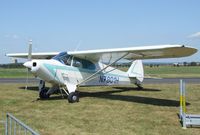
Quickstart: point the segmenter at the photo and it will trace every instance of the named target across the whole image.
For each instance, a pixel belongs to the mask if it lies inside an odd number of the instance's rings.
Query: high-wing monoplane
[[[21,53],[5,54],[9,57],[20,58],[25,58],[29,60],[23,64],[32,72],[32,74],[40,79],[39,88],[39,97],[42,99],[47,98],[57,90],[62,89],[68,96],[68,102],[73,103],[79,101],[79,96],[77,90],[80,86],[95,86],[99,85],[103,86],[108,85],[134,84],[140,88],[144,78],[144,74],[143,65],[141,60],[146,59],[172,58],[189,56],[197,52],[197,49],[188,46],[182,45],[160,45],[154,46],[132,47],[127,48],[105,49],[94,50],[80,51],[56,52],[40,53],[32,53],[31,50],[31,44],[29,48],[29,53]],[[127,72],[122,71],[112,66],[122,59],[128,60],[132,63]],[[53,86],[47,90],[45,88],[45,82],[49,82]]]

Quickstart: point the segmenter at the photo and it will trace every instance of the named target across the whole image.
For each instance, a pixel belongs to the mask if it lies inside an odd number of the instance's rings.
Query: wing
[[[197,49],[188,46],[180,45],[159,45],[155,46],[151,46],[135,47],[124,48],[108,49],[91,50],[83,51],[78,51],[68,52],[68,54],[79,58],[89,60],[95,62],[96,62],[102,59],[104,60],[109,59],[111,59],[123,57],[123,58],[128,60],[141,59],[149,59],[168,58],[173,58],[189,56],[197,52]],[[60,53],[58,52],[49,52],[45,53],[32,53],[32,59],[49,59]],[[26,58],[28,57],[28,53],[16,53],[12,54],[7,54],[5,55],[9,57],[22,58]]]
[[[32,59],[50,59],[55,56],[59,54],[59,52],[48,52],[46,53],[32,53]],[[14,53],[10,54],[6,54],[6,56],[16,58],[26,58],[27,60],[28,56],[28,53]]]
[[[124,56],[124,59],[130,60],[139,59],[149,59],[168,58],[173,58],[189,56],[197,52],[197,49],[188,46],[180,45],[160,45],[156,46],[151,46],[135,47],[125,48],[107,49],[95,50],[81,51],[69,52],[67,53],[76,57],[93,61],[98,61],[101,59],[110,59],[115,57],[118,58],[122,56]]]

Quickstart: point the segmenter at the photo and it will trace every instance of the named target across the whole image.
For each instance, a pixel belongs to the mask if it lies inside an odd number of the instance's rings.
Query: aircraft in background
[[[79,102],[79,96],[77,90],[80,86],[96,86],[119,85],[134,84],[140,88],[142,88],[141,84],[144,79],[144,74],[143,65],[141,59],[173,58],[189,56],[197,52],[197,49],[188,46],[180,45],[162,45],[154,46],[132,47],[127,48],[107,49],[80,51],[58,52],[36,53],[32,53],[32,42],[29,46],[29,53],[23,53],[5,54],[9,57],[20,58],[25,58],[29,60],[23,64],[32,72],[32,74],[36,77],[40,78],[39,89],[39,96],[41,99],[48,98],[52,94],[59,89],[62,89],[68,96],[68,100],[70,103]],[[127,72],[122,71],[113,67],[114,64],[123,59],[130,60],[132,64]],[[45,90],[45,82],[49,82],[52,86],[49,90]],[[106,64],[102,61],[107,61]]]

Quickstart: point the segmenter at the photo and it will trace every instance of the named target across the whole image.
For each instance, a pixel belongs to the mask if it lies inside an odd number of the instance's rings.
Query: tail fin
[[[132,62],[132,64],[127,72],[129,77],[132,78],[136,78],[137,80],[138,81],[143,82],[144,76],[144,72],[142,60],[136,60]]]

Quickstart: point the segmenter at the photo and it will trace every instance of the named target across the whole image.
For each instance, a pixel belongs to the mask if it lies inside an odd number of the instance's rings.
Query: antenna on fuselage
[[[76,46],[75,50],[73,51],[77,51],[80,46],[82,41],[80,39],[78,43]]]
[[[76,47],[74,51],[77,51],[81,44],[81,40],[79,40],[78,45],[77,43]],[[70,66],[74,65],[73,64],[74,56],[72,56],[72,58]]]

